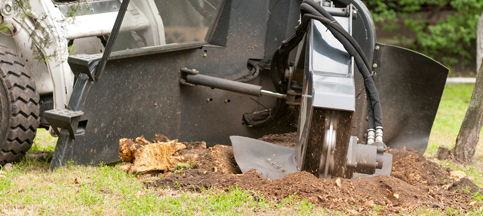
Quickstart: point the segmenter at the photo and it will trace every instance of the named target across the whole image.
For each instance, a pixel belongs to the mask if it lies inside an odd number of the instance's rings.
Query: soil
[[[242,173],[236,162],[234,158],[232,146],[218,145],[208,148],[189,148],[179,151],[174,155],[182,155],[186,158],[195,157],[193,161],[195,161],[195,168],[216,173],[229,174],[240,174]]]
[[[472,195],[481,189],[467,178],[457,181],[450,178],[449,169],[443,169],[438,165],[425,159],[423,155],[413,150],[389,150],[393,155],[393,168],[390,176],[382,175],[370,178],[348,179],[320,179],[307,172],[299,172],[291,174],[279,179],[265,179],[254,170],[241,174],[234,160],[231,146],[218,146],[207,149],[185,149],[178,153],[182,155],[196,153],[201,154],[194,169],[186,169],[168,175],[158,180],[144,183],[149,187],[169,187],[183,190],[198,191],[212,187],[223,190],[227,190],[236,185],[240,188],[254,191],[271,200],[280,200],[289,196],[306,199],[321,207],[333,210],[338,210],[360,214],[368,213],[377,205],[383,214],[396,213],[410,213],[421,208],[438,208],[442,209],[451,208],[462,210],[469,210],[475,208],[479,205],[471,200]],[[288,134],[264,136],[262,140],[284,145],[294,144],[294,135]]]
[[[266,135],[261,138],[258,139],[262,141],[263,141],[280,145],[288,147],[295,147],[296,139],[296,132],[289,132],[291,133],[280,134],[276,134]]]

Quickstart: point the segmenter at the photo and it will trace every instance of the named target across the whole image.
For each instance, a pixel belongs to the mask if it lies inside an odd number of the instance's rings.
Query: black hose
[[[319,21],[327,27],[331,32],[343,45],[346,50],[353,56],[360,71],[363,76],[367,94],[368,96],[368,114],[369,118],[368,128],[374,128],[374,126],[383,126],[382,117],[382,111],[378,94],[370,72],[371,70],[371,66],[368,61],[359,45],[347,31],[326,11],[321,6],[314,2],[305,0],[301,6],[301,14],[303,18],[302,23],[296,28],[299,30],[306,30],[309,19],[314,19]]]
[[[247,61],[247,67],[250,71],[250,73],[249,74],[235,80],[235,81],[242,82],[248,82],[253,80],[257,77],[258,77],[260,69],[258,63],[251,59]]]
[[[364,79],[364,84],[366,91],[368,103],[368,128],[374,128],[374,126],[383,126],[382,111],[378,94],[371,73],[371,66],[362,49],[357,42],[325,9],[313,1],[309,0],[304,0],[300,7],[302,17],[302,21],[300,25],[296,27],[296,33],[286,40],[282,42],[281,46],[275,51],[272,57],[271,68],[271,75],[272,81],[278,92],[285,93],[286,87],[282,82],[285,68],[288,68],[288,60],[289,54],[300,42],[303,38],[305,34],[309,20],[314,19],[319,21],[327,27],[331,32],[341,43],[350,55],[353,56],[357,66]],[[272,111],[272,116],[266,120],[274,119],[279,116],[282,104],[280,99],[277,100],[277,105]],[[268,123],[264,121],[260,124]]]
[[[325,23],[324,25],[329,28],[331,27],[338,31],[343,36],[353,45],[356,50],[361,56],[365,64],[369,69],[371,68],[371,64],[370,63],[366,57],[363,50],[354,38],[322,7],[316,3],[312,1],[309,1],[305,0],[301,5],[300,7],[302,18],[305,13],[304,14],[304,10],[309,13],[314,15],[318,14],[324,18],[329,19],[328,26]],[[296,28],[301,28],[305,30],[308,23],[309,22],[301,22],[303,23]],[[312,5],[316,5],[315,9]],[[324,11],[323,13],[319,11]],[[330,31],[333,32],[333,30]],[[328,17],[325,16],[327,15]]]

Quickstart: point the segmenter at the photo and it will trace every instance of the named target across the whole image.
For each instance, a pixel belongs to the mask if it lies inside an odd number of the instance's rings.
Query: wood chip
[[[450,177],[455,179],[459,180],[465,177],[466,177],[466,173],[462,171],[451,171],[450,173]]]
[[[137,150],[133,165],[130,169],[131,172],[136,173],[141,172],[145,172],[157,170],[163,170],[165,171],[173,169],[177,163],[181,161],[181,157],[172,156],[175,152],[187,148],[182,144],[177,143],[177,140],[171,140],[173,141],[162,143],[153,143],[142,147]]]
[[[394,197],[394,196],[393,192],[388,189],[386,189],[390,197]]]
[[[130,172],[130,168],[132,167],[132,164],[125,164],[127,165],[123,165],[118,168],[120,170],[124,172]]]
[[[9,172],[13,171],[13,165],[10,163],[6,163],[3,167],[2,171],[3,170],[7,172]]]
[[[335,182],[336,182],[336,185],[340,188],[342,188],[341,179],[342,178],[337,178]]]
[[[370,207],[374,206],[374,201],[373,200],[369,200],[369,201],[364,202],[364,205],[368,206],[372,206]]]
[[[321,196],[319,195],[317,196],[318,198],[321,202],[325,202],[325,199]]]

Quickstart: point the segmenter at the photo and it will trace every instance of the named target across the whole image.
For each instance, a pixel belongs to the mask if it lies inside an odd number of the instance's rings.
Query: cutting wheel
[[[334,168],[334,152],[336,144],[336,139],[338,119],[333,115],[329,115],[325,120],[325,132],[323,144],[322,150],[323,149],[320,162],[319,170],[324,171],[320,173],[320,178],[330,178],[332,172]]]

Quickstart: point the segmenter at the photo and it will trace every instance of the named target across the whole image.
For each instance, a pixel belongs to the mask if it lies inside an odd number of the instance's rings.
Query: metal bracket
[[[95,81],[95,73],[97,65],[98,65],[101,58],[101,54],[88,55],[86,54],[81,54],[77,55],[73,55],[69,57],[68,61],[69,65],[77,78],[79,74],[86,74],[89,78],[90,81]]]
[[[179,82],[182,86],[183,85],[191,87],[195,87],[197,85],[188,82],[186,81],[187,77],[187,75],[195,75],[199,74],[199,71],[195,69],[189,69],[185,67],[180,69],[181,73],[181,77]]]
[[[59,132],[58,128],[68,129],[71,139],[75,139],[75,133],[77,130],[78,125],[80,118],[84,113],[81,111],[75,111],[64,109],[53,109],[55,110],[51,110],[45,111],[44,116],[46,120],[47,120],[52,127],[56,134],[60,135],[60,130]]]

